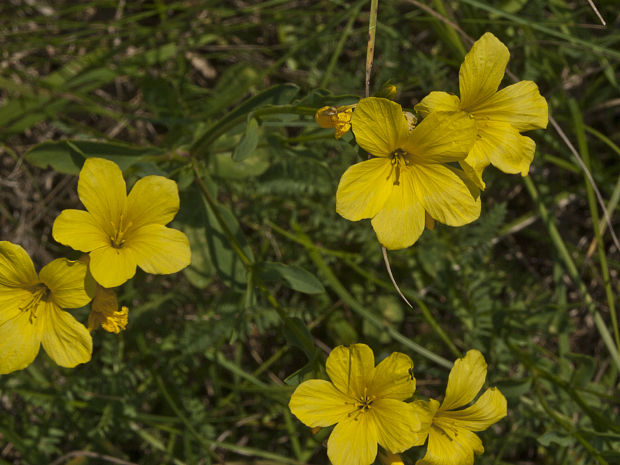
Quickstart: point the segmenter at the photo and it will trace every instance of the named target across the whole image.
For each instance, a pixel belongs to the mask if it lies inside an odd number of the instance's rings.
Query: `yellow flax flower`
[[[422,431],[416,435],[415,445],[422,445],[428,437],[427,453],[423,459],[417,461],[415,465],[472,465],[474,461],[474,454],[481,454],[485,451],[481,440],[473,431],[483,431],[507,415],[507,403],[505,398],[497,388],[488,388],[471,406],[467,407],[475,398],[485,382],[487,365],[482,354],[476,350],[469,350],[463,359],[457,359],[450,373],[445,397],[441,405],[434,398],[428,401],[417,401],[413,404],[417,414],[422,422]]]
[[[339,139],[351,129],[351,121],[353,110],[356,105],[348,105],[346,106],[337,107],[331,106],[325,106],[319,109],[315,114],[315,120],[320,127],[325,128],[335,128],[335,138]]]
[[[126,329],[128,322],[128,307],[124,306],[119,310],[117,295],[114,290],[97,285],[95,296],[91,305],[91,312],[88,319],[88,330],[92,331],[100,327],[108,332],[117,333]]]
[[[48,355],[60,366],[71,367],[90,361],[92,350],[92,340],[89,331],[69,313],[61,309],[82,307],[90,301],[93,289],[85,290],[87,267],[84,263],[62,259],[54,260],[42,268],[38,276],[30,258],[23,248],[7,241],[0,241],[0,374],[4,374],[27,367],[36,357],[42,344]]]
[[[410,448],[420,427],[420,423],[412,405],[402,401],[412,396],[415,390],[415,380],[413,376],[413,363],[407,355],[397,352],[392,354],[375,367],[373,352],[366,344],[354,344],[348,347],[339,346],[332,350],[326,362],[326,370],[332,382],[316,379],[306,381],[299,385],[291,397],[289,408],[296,417],[311,428],[326,427],[336,424],[328,440],[327,453],[333,465],[370,465],[375,460],[379,444],[389,452],[398,453]]]
[[[463,111],[475,120],[478,136],[476,142],[461,166],[478,186],[483,190],[485,185],[482,179],[482,172],[490,163],[505,173],[520,173],[526,177],[534,155],[535,145],[533,140],[520,134],[520,132],[547,127],[548,121],[548,109],[546,100],[540,95],[537,85],[531,81],[521,81],[498,91],[510,54],[506,46],[492,34],[487,32],[474,44],[461,65],[459,75],[460,99],[455,95],[444,92],[430,92],[415,108],[423,117],[435,111]]]
[[[119,286],[134,276],[137,265],[148,273],[165,274],[177,272],[190,264],[190,249],[188,240],[185,234],[177,230],[165,227],[175,216],[179,208],[179,197],[176,182],[161,176],[146,176],[137,181],[128,196],[121,169],[113,162],[98,158],[88,158],[79,175],[78,194],[87,211],[79,210],[64,210],[55,220],[52,233],[55,240],[82,252],[89,252],[90,258],[89,269],[96,282],[107,288]]]
[[[352,118],[352,128],[358,145],[376,157],[349,167],[341,177],[336,195],[336,209],[341,216],[352,221],[370,218],[379,242],[389,249],[399,249],[408,247],[416,241],[422,232],[426,223],[433,225],[433,219],[450,226],[461,226],[479,218],[481,208],[477,189],[469,182],[464,173],[445,164],[449,162],[462,161],[475,142],[475,129],[473,121],[461,112],[435,112],[412,128],[400,105],[389,100],[373,97],[360,100]]]

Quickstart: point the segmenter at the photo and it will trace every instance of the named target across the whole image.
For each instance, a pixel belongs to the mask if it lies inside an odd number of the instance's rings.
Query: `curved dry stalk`
[[[415,309],[412,305],[404,295],[397,284],[393,275],[387,254],[387,249],[382,245],[382,252],[384,260],[385,266],[391,281],[397,292],[400,296],[410,308]]]

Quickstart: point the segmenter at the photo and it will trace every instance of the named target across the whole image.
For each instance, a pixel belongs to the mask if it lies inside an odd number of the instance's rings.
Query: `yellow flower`
[[[412,405],[402,401],[412,396],[415,390],[415,380],[413,376],[413,363],[407,355],[397,352],[392,354],[375,367],[373,351],[366,344],[354,344],[348,347],[339,346],[332,350],[327,360],[326,370],[332,382],[316,379],[306,381],[299,385],[291,397],[289,408],[298,419],[311,428],[330,426],[336,424],[327,442],[327,453],[333,465],[369,465],[375,460],[377,453],[377,443],[393,454],[410,448],[420,427]]]
[[[320,127],[325,128],[335,128],[335,138],[339,139],[351,129],[351,121],[354,105],[338,107],[330,106],[325,106],[319,109],[315,114],[315,120]]]
[[[96,294],[91,305],[91,312],[88,319],[88,328],[90,332],[100,327],[106,331],[114,333],[120,333],[120,331],[125,330],[128,323],[128,307],[124,306],[118,311],[118,304],[117,295],[114,290],[105,288],[97,284]]]
[[[533,140],[520,134],[523,131],[546,128],[548,121],[548,109],[546,101],[540,94],[537,85],[531,81],[521,81],[498,91],[510,54],[505,45],[492,34],[487,32],[475,43],[461,65],[459,76],[460,97],[444,92],[432,92],[421,101],[415,108],[423,117],[434,111],[463,111],[475,120],[478,136],[476,142],[461,166],[482,190],[485,186],[481,176],[485,167],[491,164],[506,173],[520,173],[526,177],[534,155],[535,145]]]
[[[460,170],[449,167],[445,163],[464,160],[475,141],[475,129],[473,121],[461,112],[434,112],[410,130],[409,121],[397,103],[384,99],[373,97],[360,100],[352,118],[352,125],[357,144],[376,157],[349,167],[340,180],[336,196],[336,211],[345,218],[354,222],[369,217],[380,243],[389,249],[398,249],[410,246],[418,239],[424,228],[427,214],[433,219],[452,226],[461,226],[478,218],[480,214],[480,203],[477,190]]]
[[[473,401],[485,382],[487,365],[481,353],[476,350],[469,350],[463,359],[457,359],[450,373],[445,397],[441,405],[436,400],[424,401],[417,401],[413,404],[418,416],[422,421],[422,431],[416,435],[415,445],[422,445],[428,436],[427,452],[424,458],[416,462],[416,465],[472,465],[474,461],[474,453],[483,454],[484,448],[481,441],[474,431],[482,431],[505,416],[507,412],[507,404],[505,398],[497,388],[488,388],[473,405],[463,408]]]
[[[179,198],[176,182],[161,176],[147,176],[137,181],[128,196],[121,169],[113,162],[98,158],[88,158],[80,173],[78,184],[78,194],[87,211],[79,210],[64,210],[55,220],[52,233],[56,241],[81,251],[90,253],[89,269],[96,281],[106,288],[119,286],[134,276],[137,265],[148,273],[166,274],[177,272],[190,264],[190,249],[187,237],[180,231],[165,227],[174,217],[179,208]]]
[[[6,241],[0,241],[0,375],[24,368],[33,362],[38,353],[41,343],[49,356],[60,366],[71,367],[90,361],[92,350],[92,339],[86,328],[62,308],[80,308],[92,300],[85,289],[87,267],[84,263],[62,259],[57,259],[44,266],[38,276],[30,258],[23,248]]]

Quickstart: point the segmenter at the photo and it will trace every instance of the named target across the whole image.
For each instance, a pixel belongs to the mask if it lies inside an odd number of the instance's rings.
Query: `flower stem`
[[[534,183],[531,177],[527,176],[522,179],[529,193],[536,205],[542,220],[547,228],[551,241],[564,264],[566,270],[573,281],[584,298],[586,306],[594,318],[594,322],[607,348],[616,367],[620,370],[620,356],[609,331],[583,281],[579,275],[578,271],[555,224],[552,220],[545,206],[542,202]]]

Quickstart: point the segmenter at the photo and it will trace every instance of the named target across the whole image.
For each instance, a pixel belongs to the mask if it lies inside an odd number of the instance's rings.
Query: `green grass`
[[[339,141],[312,121],[315,110],[324,105],[352,103],[363,96],[370,2],[269,0],[265,2],[61,0],[49,3],[16,1],[0,5],[0,238],[24,245],[38,266],[72,252],[51,239],[51,224],[62,208],[81,208],[76,193],[76,175],[85,156],[108,156],[122,167],[130,183],[149,173],[175,178],[181,191],[181,211],[173,223],[191,238],[192,267],[173,276],[139,275],[120,289],[121,302],[130,307],[130,324],[121,335],[95,332],[92,362],[70,370],[57,367],[43,352],[28,369],[0,377],[0,464],[130,463],[147,464],[326,464],[326,429],[315,435],[287,411],[289,395],[303,378],[320,376],[327,351],[340,344],[367,342],[379,359],[397,350],[413,357],[420,397],[443,396],[451,361],[473,347],[482,351],[489,365],[487,385],[498,386],[508,399],[508,417],[481,434],[486,450],[476,464],[612,464],[620,462],[620,405],[617,308],[619,256],[596,194],[597,189],[614,225],[620,191],[619,133],[620,22],[615,1],[594,1],[608,25],[603,28],[587,2],[500,1],[424,2],[379,2],[370,94],[388,80],[400,88],[396,100],[409,110],[431,90],[458,91],[458,68],[471,42],[490,30],[511,49],[510,71],[518,78],[536,81],[558,126],[528,133],[538,146],[528,179],[487,168],[481,219],[463,228],[436,227],[409,249],[389,253],[393,275],[415,309],[407,308],[391,285],[375,235],[367,221],[349,223],[335,212],[335,190],[342,172],[361,157],[348,135]],[[423,448],[405,453],[405,463],[415,463]],[[85,323],[87,309],[74,315]],[[563,136],[580,155],[578,162]]]

